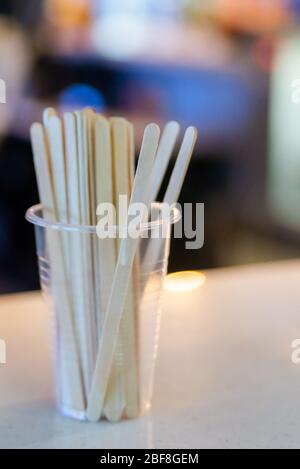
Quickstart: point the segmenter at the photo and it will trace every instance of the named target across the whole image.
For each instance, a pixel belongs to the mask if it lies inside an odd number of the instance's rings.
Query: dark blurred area
[[[183,128],[193,123],[199,130],[199,141],[181,197],[181,202],[205,202],[205,247],[198,251],[184,251],[184,240],[175,240],[172,245],[170,270],[203,269],[297,257],[300,253],[299,219],[300,171],[300,38],[298,23],[299,0],[93,0],[0,0],[0,79],[7,83],[0,109],[0,294],[38,288],[33,228],[23,220],[26,209],[38,201],[29,137],[30,123],[41,118],[43,108],[50,105],[62,110],[90,106],[106,113],[127,116],[136,126],[136,148],[141,143],[142,128],[153,119],[162,125],[169,119],[179,120]]]

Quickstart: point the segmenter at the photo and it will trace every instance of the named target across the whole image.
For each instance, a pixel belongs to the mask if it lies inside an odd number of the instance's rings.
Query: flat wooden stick
[[[97,115],[95,123],[94,135],[95,143],[95,176],[96,208],[101,203],[107,203],[114,204],[113,161],[111,135],[111,130],[109,121],[102,116]],[[98,287],[100,291],[97,314],[98,342],[100,339],[106,310],[109,298],[110,289],[116,264],[116,239],[97,239],[98,248],[97,261],[96,265],[97,269]]]
[[[128,152],[128,132],[127,121],[122,118],[113,118],[110,120],[112,135],[113,161],[114,199],[116,210],[117,220],[119,220],[121,210],[119,196],[130,198],[130,178],[131,174],[129,169]],[[126,359],[124,355],[124,340],[130,340],[132,334],[128,331],[130,335],[127,339],[123,337],[121,324],[121,328],[119,336],[107,389],[107,392],[104,404],[104,415],[111,421],[118,421],[121,419],[125,405],[125,390],[123,385],[125,382],[126,364]],[[129,287],[126,301],[123,322],[128,315],[130,315],[133,307],[132,300],[132,291]],[[116,244],[118,253],[121,243],[120,238],[118,238]],[[119,222],[121,226],[126,223],[126,219]]]
[[[44,115],[48,137],[51,165],[53,177],[53,185],[56,203],[57,213],[57,220],[63,223],[69,223],[67,188],[66,164],[64,148],[64,135],[62,123],[60,119],[53,110],[48,109],[48,119]],[[62,232],[59,234],[62,244],[62,258],[57,265],[63,265],[64,269],[62,272],[64,289],[68,296],[68,301],[69,307],[67,313],[61,311],[61,315],[67,314],[69,317],[69,329],[64,330],[65,338],[62,347],[68,348],[68,335],[72,335],[72,339],[75,343],[77,347],[75,320],[73,307],[74,305],[74,299],[72,295],[71,280],[72,278],[70,274],[72,269],[70,255],[69,233]],[[63,367],[62,372],[63,391],[67,392],[71,385],[68,376]],[[80,360],[79,349],[77,348],[77,364],[80,368]],[[70,388],[69,393],[73,391]],[[56,276],[59,276],[57,271]]]
[[[51,117],[57,116],[57,113],[55,109],[53,108],[46,108],[43,113],[43,121],[46,131],[48,131],[48,127]]]
[[[164,129],[160,142],[152,174],[150,194],[149,197],[149,206],[156,201],[162,185],[172,155],[180,132],[180,127],[178,123],[173,121],[167,123]],[[147,246],[147,250],[143,258],[141,269],[143,273],[143,283],[141,287],[141,295],[142,295],[147,285],[148,279],[147,270],[150,275],[149,267],[151,269],[153,265],[149,260],[149,256],[152,255],[152,250],[154,249],[153,244],[158,244],[157,238],[159,238],[161,227],[159,226],[150,232],[154,239],[150,240]]]
[[[90,108],[86,108],[83,112],[86,124],[86,130],[85,134],[86,140],[86,146],[88,166],[88,195],[89,217],[89,225],[96,226],[96,217],[95,170],[95,155],[94,128],[96,116],[94,110]],[[97,321],[97,315],[96,311],[97,307],[97,302],[100,298],[100,291],[96,287],[97,277],[96,279],[97,267],[94,263],[97,263],[97,249],[98,239],[95,233],[90,238],[89,246],[90,254],[87,258],[88,270],[91,274],[89,288],[90,313],[92,344],[91,348],[92,352],[93,368],[94,368],[98,346]]]
[[[68,206],[69,222],[74,225],[81,225],[80,206],[79,171],[78,162],[78,155],[76,131],[76,121],[75,116],[71,113],[65,113],[63,119],[64,123],[65,135],[66,167],[66,171],[68,184],[67,191],[67,200]]]
[[[87,416],[89,420],[97,422],[100,419],[102,412],[109,376],[118,339],[118,334],[131,276],[132,266],[139,242],[139,239],[126,238],[122,241],[115,273],[107,312],[104,324],[102,337],[98,352],[92,386],[88,402]],[[160,130],[157,125],[151,124],[145,130],[144,137],[131,200],[131,204],[138,203],[142,203],[146,204],[149,196],[150,182],[150,176],[152,172],[154,161],[158,147]]]
[[[172,121],[167,123],[162,135],[159,146],[153,170],[151,184],[151,188],[149,197],[150,203],[155,202],[160,191],[161,186],[164,178],[172,155],[180,132],[180,126],[176,121]]]
[[[53,192],[51,172],[49,158],[44,137],[44,130],[42,124],[36,123],[31,126],[31,139],[34,161],[35,170],[36,174],[39,193],[44,212],[50,219],[55,220],[56,209],[56,205]]]
[[[88,176],[89,182],[88,186],[89,194],[90,222],[91,225],[95,226],[96,222],[96,192],[95,188],[96,180],[94,155],[95,151],[94,130],[96,115],[92,108],[85,108],[83,112],[87,119],[87,143],[86,141],[88,157],[87,155],[88,163]]]
[[[57,218],[60,223],[68,223],[68,205],[67,190],[66,167],[64,148],[64,137],[62,123],[60,119],[51,108],[44,111],[45,128],[47,133],[53,183],[53,187],[57,213]],[[68,237],[66,233],[61,233],[61,236],[64,247],[64,260],[66,267],[66,273],[69,271],[69,248]]]
[[[114,192],[113,147],[112,142],[111,127],[109,121],[101,116],[97,116],[95,126],[95,154],[96,196],[97,204],[104,203],[108,203],[115,204]],[[97,275],[99,279],[100,287],[100,301],[98,305],[98,339],[100,342],[103,331],[103,325],[108,304],[111,285],[116,265],[117,248],[116,239],[98,239],[98,249],[97,264],[98,270]],[[117,420],[121,412],[122,403],[121,400],[121,388],[119,368],[117,363],[112,369],[107,391],[104,407],[104,414],[107,419],[111,421]]]
[[[189,127],[186,131],[179,153],[168,186],[163,202],[171,206],[177,203],[186,175],[197,139],[197,129],[193,127]],[[161,239],[153,239],[150,243],[143,260],[143,271],[149,275],[154,268],[159,258],[163,240]]]
[[[86,352],[81,337],[82,331],[85,330],[85,325],[86,307],[84,290],[82,287],[82,280],[85,274],[83,267],[84,263],[82,244],[82,237],[80,232],[73,232],[68,235],[70,260],[69,271],[69,276],[71,280],[71,287],[73,303],[74,320],[76,333],[76,340],[78,344],[81,368],[82,370],[85,363],[84,357]],[[65,140],[66,164],[66,171],[68,183],[67,192],[69,216],[69,223],[76,225],[81,225],[80,189],[79,184],[80,177],[79,172],[78,149],[76,120],[75,115],[71,113],[65,113],[64,118]]]
[[[190,162],[197,139],[198,133],[196,127],[189,127],[186,131],[179,153],[165,196],[163,202],[170,205],[176,204],[178,200],[180,195]]]
[[[80,233],[81,243],[81,253],[80,257],[82,260],[81,270],[82,274],[81,279],[81,289],[83,297],[83,304],[82,315],[80,315],[80,336],[79,340],[81,349],[81,356],[82,362],[84,389],[87,396],[89,392],[94,368],[95,358],[95,339],[96,327],[94,321],[94,301],[92,297],[94,286],[92,259],[92,245],[89,233]],[[80,204],[80,216],[81,224],[90,226],[89,184],[89,165],[88,142],[88,117],[83,113],[79,112],[75,112],[77,135],[78,163]]]
[[[95,363],[96,353],[99,343],[99,336],[101,325],[99,322],[99,312],[101,308],[101,294],[102,296],[99,263],[99,254],[98,237],[94,234],[90,236],[91,242],[91,255],[89,264],[89,268],[92,272],[92,280],[90,286],[90,311],[93,327],[93,359]],[[97,197],[96,186],[98,178],[101,177],[96,171],[97,167],[96,156],[95,127],[97,117],[99,116],[90,108],[85,108],[83,112],[87,119],[87,139],[88,161],[89,183],[88,182],[89,194],[89,200],[90,220],[89,224],[95,226],[97,222],[97,217],[96,213],[98,204]]]
[[[68,206],[66,185],[66,170],[64,154],[64,146],[62,124],[60,119],[56,116],[52,116],[49,120],[47,127],[49,138],[49,144],[51,159],[51,167],[52,167],[54,190],[59,221],[62,223],[68,223]]]
[[[47,234],[49,254],[52,272],[52,279],[53,297],[61,338],[62,350],[61,348],[62,369],[67,376],[61,376],[62,382],[62,391],[63,404],[70,409],[75,409],[80,412],[85,410],[85,404],[82,387],[81,376],[78,353],[73,326],[72,315],[68,290],[65,275],[65,271],[62,242],[58,232],[50,229]],[[41,201],[46,210],[45,213],[54,221],[58,220],[57,215],[56,202],[52,184],[50,159],[48,154],[43,127],[41,124],[34,124],[31,128],[31,137],[35,167]]]
[[[138,356],[138,320],[140,303],[139,302],[140,298],[139,267],[138,249],[137,251],[132,269],[131,281],[129,287],[126,301],[124,314],[121,323],[121,327],[120,331],[122,339],[123,363],[123,379],[124,387],[125,409],[126,417],[132,419],[138,417],[140,411],[139,392],[139,376],[138,367],[139,363]],[[133,190],[135,167],[134,128],[128,121],[127,124],[127,134],[128,138],[127,153],[129,173],[129,193],[131,196]]]
[[[50,174],[52,186],[54,201],[55,213],[56,221],[59,221],[58,201],[56,200],[55,185],[54,181],[52,163],[50,155],[51,151],[50,144],[49,125],[51,117],[57,116],[56,110],[53,108],[46,108],[43,113],[43,119],[45,130],[45,138],[47,146],[49,153],[49,160]],[[70,401],[70,393],[69,386],[70,384],[67,380],[67,376],[68,374],[64,366],[63,347],[61,349],[61,355],[62,357],[58,364],[60,365],[59,369],[60,375],[60,380],[61,402],[65,403]],[[68,257],[68,252],[65,248],[69,247],[65,245],[61,247],[61,254],[65,257],[62,257],[63,261],[63,268],[66,275],[68,267],[67,265]],[[51,247],[54,242],[50,239],[58,236],[52,233],[48,233],[48,242]],[[64,243],[66,239],[66,235],[61,232],[59,242]],[[56,314],[65,314],[58,311],[62,307],[59,301],[56,307]],[[72,300],[69,296],[68,303],[72,311]]]

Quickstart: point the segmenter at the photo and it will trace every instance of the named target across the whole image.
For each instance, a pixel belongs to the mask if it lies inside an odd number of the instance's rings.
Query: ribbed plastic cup
[[[50,213],[44,213],[43,206],[39,205],[28,209],[26,219],[34,225],[41,287],[54,322],[54,360],[57,406],[63,415],[80,420],[86,420],[86,411],[99,344],[102,339],[102,330],[111,289],[115,265],[110,260],[116,258],[120,239],[98,239],[96,226],[82,226],[54,223]],[[179,220],[181,214],[176,210],[171,211],[171,216],[163,218],[160,204],[155,204],[150,222],[141,227],[139,246],[133,265],[130,286],[118,335],[118,339],[102,417],[113,421],[140,416],[151,408],[154,374],[159,338],[162,292],[168,266],[171,226]],[[111,232],[120,233],[119,227],[111,227]]]

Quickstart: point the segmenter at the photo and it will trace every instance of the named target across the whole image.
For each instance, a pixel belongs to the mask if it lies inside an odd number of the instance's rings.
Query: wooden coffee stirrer
[[[115,155],[116,151],[114,141],[114,133],[110,122],[103,118],[97,122],[95,131],[97,171],[96,176],[97,203],[112,203],[118,211],[116,204],[117,198],[115,194],[116,190],[115,171]],[[110,290],[116,264],[118,246],[116,239],[106,239],[98,241],[99,251],[98,265],[100,269],[101,289],[101,329],[99,337],[99,342],[103,333],[103,326],[109,299]],[[122,365],[118,359],[121,355],[121,344],[118,340],[118,351],[115,355],[111,370],[104,404],[103,413],[106,418],[111,421],[117,421],[122,412],[123,406],[123,397],[121,375],[120,369]],[[109,223],[116,224],[115,220]]]
[[[109,121],[102,116],[97,115],[95,123],[94,135],[95,143],[95,171],[96,179],[95,188],[97,205],[103,203],[114,204],[113,164],[112,153],[111,130]],[[106,310],[109,298],[110,289],[116,263],[116,240],[108,238],[106,239],[98,239],[98,261],[97,263],[99,271],[97,275],[99,279],[100,298],[100,302],[97,309],[98,341],[100,340]],[[97,216],[102,214],[97,211]],[[114,225],[114,221],[109,223]]]
[[[124,411],[129,419],[137,416],[139,412],[139,401],[137,343],[137,326],[138,306],[136,299],[138,284],[133,283],[136,278],[133,274],[137,267],[135,260],[127,294],[122,320],[120,326],[119,339],[121,347],[121,355],[122,361],[120,370],[123,399],[123,407],[119,413],[114,416],[116,421],[120,420]],[[132,192],[134,180],[134,156],[133,152],[134,144],[134,139],[133,130],[129,123],[124,119],[112,119],[111,122],[114,139],[115,161],[114,159],[115,175],[115,196],[124,195],[130,200]],[[118,238],[118,252],[121,246],[121,240]],[[121,226],[126,224],[126,219],[119,222]]]
[[[95,182],[97,204],[106,203],[115,204],[115,198],[114,191],[115,187],[114,178],[114,159],[113,136],[110,122],[102,116],[97,116],[95,126],[95,166],[96,184]],[[116,239],[98,239],[98,260],[97,264],[100,283],[100,290],[101,294],[100,303],[98,309],[98,328],[100,326],[98,338],[100,342],[103,331],[103,325],[108,304],[111,285],[116,264],[117,254],[117,248]],[[117,420],[122,411],[122,384],[120,374],[120,366],[115,359],[111,372],[104,407],[104,414],[108,420],[113,421]],[[110,221],[110,224],[115,224],[115,221]]]
[[[197,129],[193,127],[189,127],[186,131],[175,165],[174,169],[171,176],[166,193],[163,200],[163,203],[171,207],[177,203],[187,172],[197,139]],[[143,271],[149,275],[158,261],[163,242],[163,239],[153,239],[149,244],[143,259]],[[160,191],[153,179],[153,186],[152,191],[154,193]]]
[[[57,115],[53,116],[53,111],[50,109],[50,115],[45,123],[48,133],[51,162],[53,177],[53,182],[57,206],[57,215],[60,222],[65,223],[69,223],[69,214],[67,190],[68,184],[66,169],[66,159],[64,149],[64,130],[61,121]],[[72,295],[72,277],[71,272],[73,272],[73,257],[76,257],[77,253],[70,253],[71,246],[70,239],[73,235],[70,233],[62,232],[60,235],[63,244],[63,248],[65,271],[65,289],[68,293],[71,310],[74,339],[77,345],[78,357],[80,367],[82,362],[82,358],[79,347],[79,339],[76,334],[76,322],[74,306],[74,299]],[[81,367],[82,378],[84,378],[85,367]],[[85,402],[88,390],[84,389]],[[66,388],[70,385],[68,381]],[[63,377],[64,381],[67,378]]]
[[[63,403],[66,408],[75,409],[81,412],[85,410],[85,401],[82,386],[80,365],[74,329],[70,298],[70,293],[67,287],[66,272],[64,262],[64,250],[62,240],[58,231],[47,229],[48,247],[52,273],[52,281],[53,297],[55,308],[58,313],[57,318],[62,343],[61,353],[62,367],[61,372],[62,386],[61,391]],[[31,136],[35,167],[41,201],[43,205],[45,214],[55,222],[59,221],[57,207],[56,195],[52,183],[52,174],[50,158],[43,127],[41,124],[34,124],[31,128]]]
[[[100,138],[97,138],[96,127],[99,120],[107,121],[103,117],[88,110],[92,117],[92,125],[90,129],[90,143],[92,151],[90,161],[90,194],[93,213],[92,214],[92,223],[95,227],[97,223],[97,209],[100,202],[105,202],[104,196],[108,196],[108,203],[111,200],[107,190],[104,189],[113,185],[112,176],[110,152],[107,148],[110,144],[110,138],[108,141],[106,132],[101,132]],[[105,266],[107,260],[116,253],[101,248],[101,243],[95,233],[92,237],[93,260],[95,304],[95,322],[96,326],[95,343],[96,347],[95,351],[95,355],[98,348],[103,320],[103,296],[106,292],[103,292],[105,277],[101,274],[102,258]],[[108,136],[110,132],[108,125]]]
[[[97,276],[98,270],[98,260],[97,256],[98,248],[98,239],[95,232],[92,236],[88,236],[90,256],[87,260],[88,264],[88,272],[90,273],[89,290],[90,314],[92,344],[91,348],[93,368],[90,377],[90,386],[91,384],[98,346],[97,319],[97,301],[100,301],[100,289],[98,288],[99,280]],[[95,168],[95,152],[94,129],[96,117],[96,114],[92,108],[86,108],[83,110],[84,120],[84,125],[86,122],[86,130],[85,134],[86,138],[86,145],[88,168],[88,179],[87,183],[88,193],[89,219],[89,225],[95,226],[97,221],[96,212],[97,206],[95,188],[96,181]]]
[[[163,202],[171,206],[172,205],[177,203],[180,195],[193,153],[195,145],[197,140],[198,132],[195,127],[189,127],[186,131],[184,137],[173,171]]]
[[[90,395],[89,397],[87,415],[88,419],[92,421],[98,421],[101,416],[113,359],[118,339],[121,318],[123,313],[131,277],[132,266],[138,245],[139,239],[126,238],[122,241],[119,254],[106,315],[103,327],[103,331],[99,347]],[[151,124],[145,130],[143,142],[135,178],[133,190],[130,204],[139,203],[147,203],[150,183],[150,178],[158,146],[160,130],[157,125]]]
[[[53,175],[53,171],[51,157],[50,139],[49,130],[49,125],[51,117],[57,116],[56,110],[53,108],[46,108],[43,113],[43,119],[45,131],[45,138],[47,143],[47,147],[49,152],[49,163],[50,171],[52,179],[52,187],[54,198],[55,209],[56,215],[56,221],[60,221],[59,219],[58,206],[58,201],[56,200],[55,181]],[[67,382],[67,376],[68,374],[64,364],[63,347],[62,350],[62,360],[59,362],[60,366],[59,371],[60,375],[61,391],[61,401],[65,403],[65,402],[69,402],[69,398],[70,394],[69,389],[69,382]],[[65,256],[58,262],[62,262],[65,275],[65,279],[67,282],[68,274],[67,276],[68,268],[67,264],[68,260],[68,247],[66,244],[66,234],[60,233],[60,238],[59,242],[62,244],[61,249],[61,253]],[[58,237],[58,235],[54,233],[48,233],[49,245],[54,244],[49,238]],[[69,307],[72,312],[72,296],[68,293],[68,297]],[[57,311],[64,306],[59,303],[57,306]]]
[[[121,419],[126,403],[126,398],[125,394],[127,387],[128,379],[128,375],[133,378],[128,370],[133,370],[132,374],[136,373],[137,376],[135,340],[134,321],[135,314],[133,297],[132,284],[128,290],[128,292],[124,308],[124,315],[119,334],[117,346],[108,383],[107,392],[104,404],[104,413],[107,418],[112,421],[117,421]],[[128,135],[128,125],[126,120],[122,118],[113,118],[110,120],[112,140],[114,202],[116,209],[117,220],[121,227],[126,224],[126,218],[119,221],[122,208],[120,204],[119,196],[122,196],[129,200],[131,193],[131,179],[132,171],[129,166],[128,147],[129,149]],[[135,352],[129,356],[127,342],[129,342]],[[117,253],[121,244],[119,236],[116,242]],[[132,390],[136,396],[138,390]],[[125,210],[125,218],[127,214],[127,210]],[[113,275],[110,280],[113,281]]]
[[[138,336],[140,308],[140,274],[139,270],[140,264],[140,260],[139,251],[137,250],[134,260],[132,269],[130,290],[132,307],[121,322],[121,331],[123,338],[124,375],[125,411],[126,417],[130,419],[138,418],[140,410],[140,397],[139,374],[139,347]],[[135,174],[135,147],[134,126],[129,122],[127,122],[128,147],[129,187],[129,192],[132,196]]]
[[[150,214],[151,216],[151,204],[156,202],[167,170],[180,133],[180,125],[174,121],[169,121],[166,125],[161,138],[155,162],[151,178],[149,200]],[[143,282],[141,286],[141,296],[142,296],[147,284],[149,275],[153,266],[151,262],[148,266],[149,259],[145,259],[147,251],[144,254],[141,267],[141,271],[143,272]],[[152,243],[157,243],[157,238],[159,238],[161,227],[158,226],[152,229],[150,235],[154,237]],[[151,240],[148,242],[151,243]]]
[[[48,127],[50,120],[51,117],[57,116],[57,113],[55,109],[53,108],[46,108],[43,113],[43,122],[48,138]]]
[[[86,366],[90,366],[87,363],[89,355],[89,344],[87,345],[89,334],[86,328],[88,324],[86,316],[89,314],[87,307],[85,283],[86,280],[85,273],[86,272],[83,246],[85,242],[84,238],[90,235],[74,231],[69,234],[69,244],[70,262],[69,277],[71,280],[71,286],[73,301],[73,308],[77,342],[80,353],[81,370]],[[67,189],[69,216],[69,223],[78,226],[82,224],[81,211],[80,185],[79,162],[79,145],[77,133],[77,129],[76,116],[72,113],[65,113],[64,118],[65,141],[66,163],[66,169],[68,185]],[[88,388],[88,379],[85,374],[85,393],[87,396]]]
[[[156,201],[158,196],[167,170],[169,165],[170,161],[172,155],[179,136],[180,130],[180,126],[176,121],[172,121],[167,123],[163,132],[160,142],[154,166],[152,174],[150,189],[149,200],[151,204]]]
[[[68,215],[67,185],[66,172],[66,165],[64,149],[64,137],[62,123],[59,117],[55,115],[53,110],[49,108],[47,116],[47,109],[44,114],[45,122],[45,128],[47,133],[48,139],[50,159],[53,177],[53,187],[55,196],[57,212],[57,221],[67,224],[69,222]],[[72,319],[72,334],[76,337],[75,319],[73,309],[73,301],[70,277],[70,252],[69,233],[62,232],[59,234],[62,244],[63,251],[64,279],[65,281],[64,286],[69,298],[71,321]],[[66,393],[70,385],[67,372],[62,368],[62,374],[61,378],[63,383],[62,390]],[[68,347],[67,342],[64,342],[65,347]]]
[[[86,395],[89,393],[94,366],[95,356],[95,337],[96,333],[94,303],[93,293],[94,287],[94,283],[92,261],[92,245],[89,233],[80,232],[80,253],[78,254],[78,260],[81,264],[80,269],[80,281],[78,280],[80,286],[81,294],[79,319],[79,342],[80,346],[84,387]],[[90,205],[89,182],[89,164],[88,141],[88,117],[82,112],[77,111],[75,113],[78,161],[78,172],[79,178],[78,182],[80,205],[78,209],[80,213],[80,225],[90,225]]]

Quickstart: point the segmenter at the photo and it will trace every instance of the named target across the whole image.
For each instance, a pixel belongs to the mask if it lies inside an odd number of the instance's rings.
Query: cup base
[[[71,418],[71,419],[83,422],[87,421],[86,414],[86,412],[82,411],[78,411],[67,407],[59,406],[59,410],[60,412],[64,417]]]

